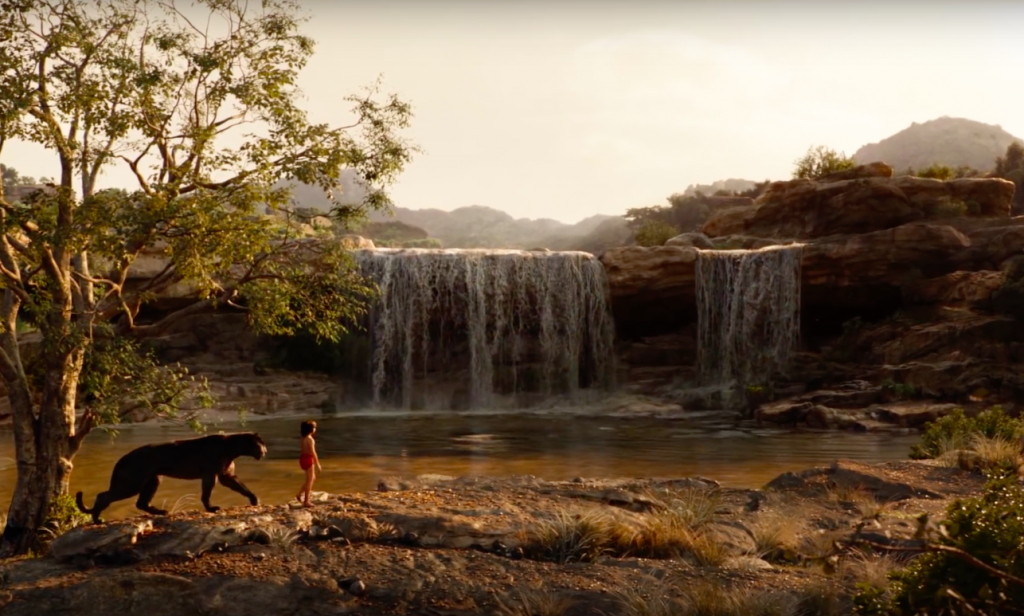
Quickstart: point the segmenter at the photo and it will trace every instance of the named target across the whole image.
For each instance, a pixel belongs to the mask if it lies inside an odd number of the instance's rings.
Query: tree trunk
[[[15,419],[15,442],[17,471],[17,481],[8,513],[7,525],[0,540],[0,558],[25,553],[36,547],[38,532],[46,521],[50,503],[55,496],[68,493],[73,454],[71,443],[75,428],[75,403],[77,386],[81,368],[82,352],[75,352],[63,357],[58,357],[47,363],[47,372],[43,385],[39,416],[35,419],[31,400],[28,395],[17,395],[17,391],[11,392],[12,414]]]

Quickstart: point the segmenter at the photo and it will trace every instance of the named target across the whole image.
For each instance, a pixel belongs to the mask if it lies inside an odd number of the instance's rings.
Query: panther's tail
[[[78,508],[82,513],[89,514],[93,514],[93,510],[87,509],[83,502],[83,492],[79,491],[76,495],[76,503]]]

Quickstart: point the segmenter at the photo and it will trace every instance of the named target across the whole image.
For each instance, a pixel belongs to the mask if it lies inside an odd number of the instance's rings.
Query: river
[[[479,414],[372,414],[318,418],[317,444],[324,470],[313,490],[337,493],[373,490],[382,476],[415,476],[420,474],[509,476],[532,475],[551,480],[565,480],[577,477],[666,477],[705,476],[735,487],[760,487],[779,474],[844,459],[876,463],[904,459],[917,436],[826,432],[797,432],[737,426],[712,420],[697,421]],[[273,418],[245,423],[227,422],[208,427],[209,432],[256,430],[268,445],[268,456],[261,461],[241,457],[237,464],[239,477],[266,503],[286,503],[299,489],[303,476],[297,462],[300,418]],[[87,505],[107,486],[113,464],[126,452],[143,444],[196,436],[185,427],[140,424],[123,428],[115,441],[99,430],[89,436],[74,463],[71,491],[83,490]],[[163,482],[153,502],[159,507],[198,508],[199,482],[168,479]],[[7,429],[0,433],[0,514],[6,511],[15,481],[13,437]],[[244,498],[218,485],[214,491],[212,503],[223,506],[247,505]],[[133,499],[115,504],[104,516],[114,519],[137,514]]]

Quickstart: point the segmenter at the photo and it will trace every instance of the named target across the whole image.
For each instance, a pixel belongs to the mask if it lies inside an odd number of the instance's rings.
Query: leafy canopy
[[[806,154],[794,162],[793,179],[816,179],[840,171],[852,168],[856,165],[854,159],[823,145],[810,147]]]
[[[163,334],[190,315],[223,305],[246,311],[256,332],[288,335],[306,331],[319,340],[338,340],[364,311],[375,288],[360,277],[346,248],[327,233],[296,224],[286,180],[315,185],[331,193],[345,169],[353,169],[369,195],[357,206],[334,200],[332,214],[343,227],[363,217],[368,210],[388,208],[387,189],[417,149],[401,137],[412,115],[409,105],[394,95],[382,96],[379,82],[346,100],[350,107],[344,127],[314,122],[302,108],[297,77],[314,51],[314,42],[301,33],[302,8],[293,0],[200,0],[185,6],[171,0],[1,0],[0,13],[0,161],[7,141],[29,141],[46,147],[61,172],[50,189],[14,204],[0,192],[0,284],[4,293],[0,321],[37,330],[42,340],[32,358],[24,357],[11,324],[0,343],[0,375],[30,393],[43,386],[39,376],[57,365],[72,382],[88,412],[78,432],[99,421],[117,420],[142,405],[156,413],[170,413],[181,399],[188,376],[181,368],[162,369],[137,341]],[[192,305],[154,320],[142,308],[173,285],[186,285],[198,300]],[[112,166],[127,169],[135,181],[126,189],[96,190],[98,176]],[[159,264],[146,278],[135,274],[139,257],[156,257]],[[15,182],[21,177],[5,166],[5,178]]]

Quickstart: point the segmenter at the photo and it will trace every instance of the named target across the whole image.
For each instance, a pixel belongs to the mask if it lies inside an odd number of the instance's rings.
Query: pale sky
[[[573,223],[592,214],[620,214],[630,207],[664,204],[667,196],[691,185],[729,178],[782,179],[789,176],[793,161],[814,144],[824,144],[850,154],[866,143],[878,141],[912,124],[946,115],[995,124],[1024,138],[1024,2],[733,2],[605,1],[303,0],[313,19],[305,29],[318,42],[317,53],[300,80],[314,119],[341,125],[348,117],[343,98],[382,75],[385,88],[412,102],[415,114],[408,136],[423,148],[393,189],[394,202],[402,207],[451,209],[474,204],[498,208],[518,217],[547,217]],[[50,157],[36,147],[15,146],[4,159],[27,175],[57,175]],[[128,185],[123,173],[110,172],[104,185]]]

